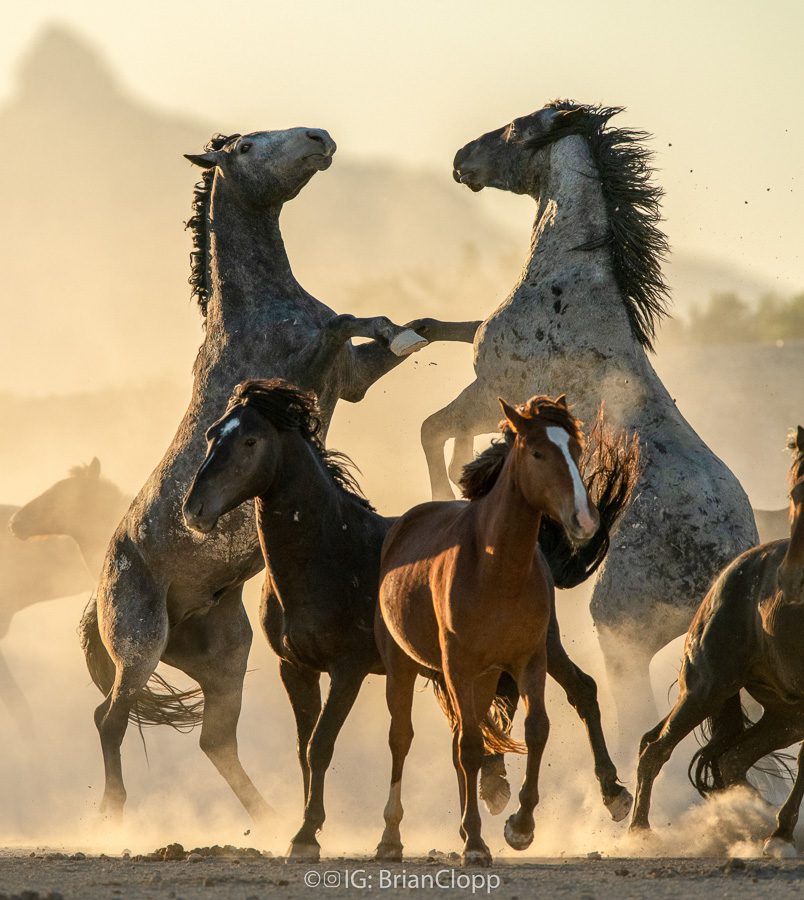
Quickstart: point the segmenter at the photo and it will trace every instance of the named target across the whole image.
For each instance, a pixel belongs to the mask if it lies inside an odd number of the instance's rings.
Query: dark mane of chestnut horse
[[[322,423],[315,394],[297,387],[282,379],[249,379],[235,386],[226,409],[227,413],[238,407],[247,406],[256,410],[280,431],[297,430],[311,446],[336,485],[348,495],[367,509],[375,509],[365,497],[350,469],[357,468],[346,454],[325,448],[319,437]]]
[[[196,298],[203,317],[206,317],[209,297],[209,287],[207,283],[207,276],[209,260],[209,231],[208,227],[209,207],[215,171],[214,167],[202,171],[201,180],[195,184],[192,205],[192,215],[185,224],[185,228],[191,231],[193,248],[190,254],[191,272],[188,281]],[[237,133],[228,136],[220,134],[214,135],[204,147],[205,152],[220,150],[230,142],[238,138],[241,134]]]
[[[651,136],[645,131],[608,127],[608,120],[623,111],[624,107],[578,104],[570,100],[557,100],[548,105],[557,110],[578,110],[583,113],[564,124],[558,123],[548,133],[529,142],[527,146],[537,149],[571,134],[580,134],[587,138],[594,162],[600,174],[601,185],[609,221],[609,232],[575,249],[582,250],[608,246],[615,278],[624,296],[632,333],[643,347],[652,350],[657,325],[668,312],[668,288],[662,272],[662,263],[669,250],[667,239],[660,229],[662,189],[652,182],[652,153],[644,144]]]

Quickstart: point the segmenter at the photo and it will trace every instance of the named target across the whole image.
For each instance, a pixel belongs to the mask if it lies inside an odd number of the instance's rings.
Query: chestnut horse
[[[492,489],[472,502],[438,501],[417,505],[395,522],[384,541],[380,570],[380,603],[374,626],[377,642],[387,675],[387,700],[392,719],[389,737],[392,759],[391,785],[378,857],[388,859],[400,858],[401,776],[412,738],[411,708],[416,677],[423,669],[441,673],[440,699],[453,728],[453,759],[457,771],[462,812],[463,864],[490,865],[491,855],[481,836],[477,782],[489,731],[489,712],[502,671],[514,677],[525,704],[526,775],[519,797],[519,808],[506,822],[505,837],[511,848],[524,850],[532,843],[540,764],[549,729],[544,699],[548,632],[555,591],[548,566],[537,547],[542,515],[560,523],[574,543],[588,543],[598,532],[600,518],[579,471],[583,437],[579,422],[570,414],[563,394],[555,401],[538,395],[516,409],[501,401],[506,427],[516,435]]]
[[[790,475],[790,538],[761,545],[738,556],[719,576],[698,610],[687,635],[679,680],[680,694],[670,714],[642,738],[636,801],[631,829],[647,829],[652,783],[678,743],[709,716],[711,739],[694,757],[690,772],[695,768],[694,783],[702,794],[746,782],[747,770],[763,757],[804,738],[804,565],[804,429],[799,426],[789,446],[794,454]],[[793,835],[804,790],[804,773],[800,753],[798,773],[792,793],[780,811],[776,829],[766,843],[766,854],[778,856],[795,855]],[[764,711],[760,720],[746,729],[739,697],[742,688],[761,704]]]

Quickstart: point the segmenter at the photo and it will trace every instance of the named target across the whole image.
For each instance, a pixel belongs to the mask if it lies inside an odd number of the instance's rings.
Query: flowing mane
[[[351,470],[357,468],[346,454],[325,448],[319,436],[322,424],[315,394],[297,387],[282,379],[250,379],[242,382],[235,387],[226,409],[227,413],[239,406],[250,406],[266,418],[279,430],[297,430],[310,445],[337,487],[370,511],[375,509],[365,497]]]
[[[201,180],[195,184],[192,203],[192,214],[185,224],[185,229],[191,231],[193,248],[190,254],[191,273],[187,280],[192,289],[191,295],[197,298],[197,302],[203,317],[206,318],[209,295],[207,276],[209,264],[209,208],[215,168],[202,170]],[[216,134],[204,146],[204,152],[219,150],[240,136],[239,134],[226,135]]]
[[[662,189],[652,182],[652,153],[644,144],[651,136],[645,131],[608,127],[608,120],[623,111],[624,107],[578,104],[569,100],[555,100],[547,106],[559,110],[581,110],[582,114],[563,127],[559,123],[544,137],[529,142],[534,149],[552,143],[569,134],[581,134],[587,138],[594,163],[598,169],[609,222],[609,232],[575,249],[589,250],[608,245],[615,279],[624,297],[633,337],[646,349],[652,351],[658,323],[668,314],[668,287],[662,272],[662,263],[669,250],[668,240],[660,228]]]

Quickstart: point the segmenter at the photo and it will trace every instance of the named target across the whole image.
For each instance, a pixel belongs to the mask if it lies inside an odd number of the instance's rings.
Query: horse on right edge
[[[680,694],[670,714],[642,737],[632,830],[649,829],[648,816],[653,782],[679,742],[709,717],[711,739],[694,757],[690,769],[693,782],[702,794],[747,782],[747,770],[766,755],[804,739],[804,597],[804,429],[800,425],[789,444],[793,457],[790,473],[790,538],[760,545],[739,556],[723,571],[700,606],[687,635],[679,680]],[[796,855],[793,834],[804,792],[804,747],[802,743],[794,788],[778,814],[777,827],[765,844],[765,854],[779,857]],[[764,708],[763,716],[755,723],[746,724],[739,693],[743,688]]]

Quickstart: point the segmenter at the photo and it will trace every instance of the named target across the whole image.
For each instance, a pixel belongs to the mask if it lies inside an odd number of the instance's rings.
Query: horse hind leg
[[[614,821],[621,821],[627,816],[633,806],[633,799],[629,791],[619,783],[616,768],[609,754],[602,726],[596,683],[593,678],[581,670],[568,656],[562,643],[554,608],[548,633],[547,656],[547,672],[563,689],[571,706],[575,709],[586,728],[594,759],[595,774],[600,786],[603,801]]]
[[[504,753],[485,753],[480,774],[480,797],[492,815],[498,815],[504,810],[510,799],[511,791],[507,776]],[[510,674],[502,672],[497,685],[496,696],[497,703],[504,711],[510,730],[519,700],[519,689],[516,682]]]
[[[456,444],[451,473],[454,478],[460,479],[459,462],[465,457],[466,463],[471,459],[474,435],[494,430],[500,416],[495,414],[495,407],[476,379],[445,407],[425,419],[421,427],[421,440],[429,471],[433,500],[453,499],[454,495],[444,458],[444,448],[447,440],[454,437]]]
[[[253,633],[242,603],[242,585],[222,595],[218,604],[204,616],[191,618],[174,630],[164,658],[199,683],[204,696],[204,707],[199,746],[227,783],[254,822],[261,825],[275,814],[254,785],[240,761],[237,738],[237,727],[241,710],[243,685]]]
[[[794,831],[798,821],[800,808],[804,795],[804,742],[799,749],[796,779],[789,795],[779,812],[777,818],[777,827],[765,843],[763,851],[766,856],[777,858],[789,858],[798,856],[794,841]]]
[[[389,743],[392,759],[391,777],[388,800],[384,810],[385,827],[376,852],[376,859],[386,861],[400,861],[404,852],[399,828],[404,813],[401,797],[401,783],[405,761],[413,739],[412,708],[414,690],[418,666],[397,646],[391,659],[385,658],[387,672],[386,689],[386,699],[391,718],[389,733]]]

